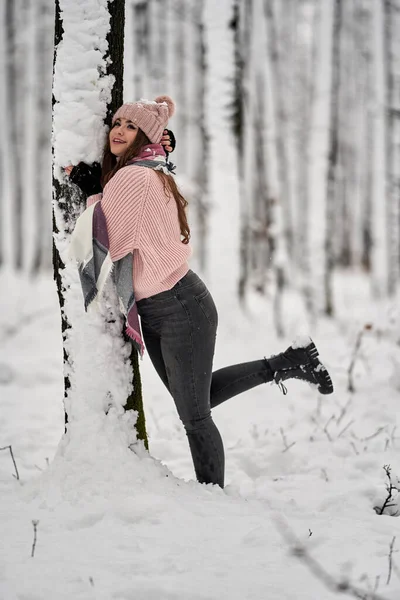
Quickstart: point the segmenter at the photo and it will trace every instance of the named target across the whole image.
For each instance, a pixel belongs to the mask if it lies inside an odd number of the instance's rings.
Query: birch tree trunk
[[[386,154],[387,150],[386,141],[387,137],[386,120],[386,89],[384,43],[384,37],[385,33],[384,20],[383,1],[373,3],[373,17],[372,21],[373,27],[372,37],[373,41],[374,80],[374,110],[373,133],[374,138],[373,153],[372,212],[372,289],[375,296],[381,297],[386,294],[388,287],[388,243],[387,239],[388,227],[388,188],[386,184],[387,164]]]
[[[293,227],[290,200],[290,167],[288,157],[288,122],[286,110],[286,103],[283,92],[283,78],[282,61],[277,30],[277,17],[274,8],[274,0],[264,0],[264,12],[267,25],[268,47],[269,52],[272,100],[275,117],[276,130],[275,134],[276,150],[278,162],[279,184],[279,201],[282,205],[284,234],[285,242],[289,256],[292,254]]]
[[[104,116],[109,120],[111,115],[122,102],[123,76],[124,2],[108,2],[104,0],[86,0],[78,6],[73,0],[56,0],[54,81],[54,209],[55,241],[53,258],[54,270],[62,315],[62,328],[64,344],[64,365],[66,432],[70,433],[71,427],[89,428],[91,420],[113,409],[120,415],[126,409],[136,409],[139,415],[135,425],[138,439],[142,439],[148,447],[141,401],[141,388],[137,357],[130,343],[122,339],[121,332],[123,321],[119,312],[117,299],[111,287],[107,290],[106,297],[99,307],[99,312],[84,314],[82,296],[76,266],[65,262],[70,234],[82,208],[81,196],[62,173],[62,167],[82,156],[89,163],[100,159],[106,129],[103,122]],[[90,50],[84,28],[80,28],[81,22],[90,27],[91,20],[97,34],[89,40],[96,52],[88,53],[93,61],[92,79],[77,76],[74,54],[81,45],[82,52]],[[68,149],[69,157],[62,141],[66,130],[71,136],[74,125],[78,127],[80,136]],[[123,419],[121,425],[130,440],[129,420]],[[80,108],[82,115],[76,112],[76,94],[83,99]],[[89,105],[85,106],[81,85],[85,87],[86,95],[91,97]],[[134,388],[132,392],[132,366],[134,371]],[[79,149],[79,143],[83,141],[84,146]]]
[[[393,0],[384,0],[384,56],[386,100],[385,104],[386,112],[386,179],[387,201],[388,245],[388,274],[387,291],[389,295],[394,295],[398,286],[399,274],[399,217],[399,192],[396,188],[396,177],[395,150],[397,131],[395,113],[396,98],[394,64],[394,50],[395,12],[393,5]]]
[[[5,18],[6,34],[5,38],[6,54],[6,106],[7,118],[6,123],[8,146],[8,152],[11,159],[8,164],[9,192],[9,201],[12,217],[12,263],[16,269],[22,269],[23,265],[24,238],[23,233],[23,193],[21,172],[19,168],[22,164],[20,153],[21,140],[15,134],[15,126],[20,116],[19,108],[23,99],[18,96],[18,79],[17,48],[16,42],[17,34],[17,23],[19,3],[15,0],[5,0]]]
[[[330,115],[329,146],[327,181],[326,224],[334,222],[336,184],[336,174],[338,162],[338,151],[339,113],[340,73],[341,68],[340,59],[340,45],[342,21],[342,0],[335,0],[333,22],[332,64],[331,97]],[[334,311],[333,300],[332,279],[334,264],[333,231],[333,227],[327,228],[325,239],[325,258],[326,264],[324,272],[325,276],[324,310],[327,315],[332,316]]]
[[[330,117],[329,104],[326,99],[330,96],[332,58],[333,2],[324,2],[321,6],[321,13],[319,21],[319,31],[316,31],[318,48],[315,76],[315,91],[311,123],[308,172],[309,189],[308,234],[308,247],[307,254],[309,262],[310,285],[312,289],[312,316],[314,320],[320,312],[325,311],[325,292],[326,278],[325,271],[327,263],[326,252],[327,221],[326,192],[321,194],[321,190],[326,190],[327,172],[328,165],[327,160],[329,149],[329,135]]]
[[[318,33],[320,31],[321,7],[319,3],[313,3],[311,8],[306,4],[302,7],[305,12],[304,21],[301,25],[305,28],[304,37],[308,38],[308,53],[306,41],[300,36],[298,53],[305,54],[299,65],[299,72],[298,77],[300,89],[300,95],[302,99],[299,112],[300,117],[298,141],[298,182],[297,195],[299,206],[299,215],[297,235],[299,252],[298,265],[302,272],[302,282],[301,287],[307,311],[311,318],[315,314],[314,303],[314,296],[311,276],[313,256],[308,241],[310,233],[309,229],[310,225],[309,211],[310,201],[310,173],[309,166],[312,134],[311,129],[316,90],[317,62],[319,40]],[[307,17],[311,20],[307,24]]]
[[[49,199],[51,191],[51,184],[48,164],[51,157],[51,147],[48,132],[51,128],[51,101],[48,96],[48,91],[51,87],[51,50],[49,42],[50,38],[48,34],[50,22],[54,19],[54,11],[48,0],[37,0],[34,6],[34,20],[36,24],[34,43],[36,85],[34,91],[36,122],[41,125],[35,129],[34,179],[33,183],[35,208],[35,223],[33,229],[33,250],[30,268],[32,274],[36,274],[41,269],[49,269],[51,265],[51,238],[43,233],[51,230],[51,209]]]

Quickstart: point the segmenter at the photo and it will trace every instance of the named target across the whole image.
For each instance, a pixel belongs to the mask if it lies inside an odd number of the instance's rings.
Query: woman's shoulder
[[[136,188],[144,185],[148,179],[148,175],[147,171],[150,171],[144,167],[138,167],[130,165],[120,168],[116,173],[105,186],[104,191],[110,190],[114,190],[117,188],[124,187],[128,185],[132,188]]]

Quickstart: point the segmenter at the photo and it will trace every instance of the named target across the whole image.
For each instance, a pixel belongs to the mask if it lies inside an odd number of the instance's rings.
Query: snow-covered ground
[[[391,464],[394,483],[400,470],[398,419],[400,350],[396,342],[396,315],[385,306],[365,302],[362,278],[341,278],[336,288],[340,314],[337,322],[322,322],[313,336],[333,376],[336,392],[325,398],[302,382],[288,382],[289,394],[284,398],[276,386],[261,386],[216,408],[213,414],[226,443],[227,485],[225,490],[195,483],[188,447],[171,399],[160,384],[147,357],[142,364],[145,403],[150,441],[150,456],[138,445],[129,450],[125,445],[118,414],[97,415],[96,439],[81,431],[54,456],[63,431],[61,350],[57,298],[51,278],[32,283],[3,272],[1,277],[0,334],[0,446],[12,445],[20,477],[17,482],[9,451],[0,451],[1,512],[0,517],[0,596],[1,600],[129,599],[329,599],[334,597],[300,560],[291,555],[287,529],[328,572],[340,579],[348,577],[360,588],[373,589],[378,579],[378,592],[385,598],[399,598],[400,587],[395,540],[391,583],[386,585],[389,569],[389,548],[394,536],[399,536],[399,519],[375,514],[374,507],[386,498],[384,465]],[[248,316],[243,318],[235,307],[220,306],[221,321],[216,366],[269,354],[284,348],[290,340],[277,341],[271,325],[270,306],[253,297]],[[347,392],[347,371],[358,332],[367,321],[375,327],[364,336],[355,370],[355,394]],[[289,298],[285,310],[291,335],[299,332],[299,303]],[[33,521],[38,521],[35,555],[31,557],[34,534]]]

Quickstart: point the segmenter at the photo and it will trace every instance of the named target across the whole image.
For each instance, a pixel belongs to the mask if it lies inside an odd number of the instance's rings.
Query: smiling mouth
[[[114,142],[112,143],[123,144],[125,143],[125,141],[118,139],[113,139],[112,141]]]

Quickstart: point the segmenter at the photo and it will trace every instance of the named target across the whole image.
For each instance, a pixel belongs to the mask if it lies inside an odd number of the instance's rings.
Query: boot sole
[[[333,383],[328,371],[321,361],[319,359],[319,353],[313,341],[311,344],[305,348],[306,353],[310,361],[313,366],[313,373],[316,380],[318,386],[318,390],[321,394],[326,395],[333,393]]]

